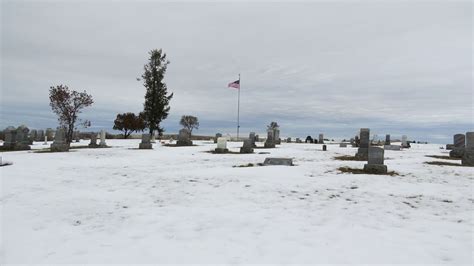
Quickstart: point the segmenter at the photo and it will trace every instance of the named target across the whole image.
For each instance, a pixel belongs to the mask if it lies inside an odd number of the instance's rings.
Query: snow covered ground
[[[195,147],[164,147],[156,144],[153,150],[137,150],[139,140],[107,140],[112,149],[77,149],[67,153],[36,153],[29,151],[0,153],[4,160],[12,161],[13,165],[0,168],[1,188],[0,202],[2,219],[0,264],[17,263],[203,263],[245,264],[250,263],[420,263],[473,264],[473,198],[472,191],[473,169],[465,167],[427,165],[422,162],[438,160],[423,155],[446,155],[448,151],[440,150],[438,145],[416,145],[405,151],[385,151],[386,165],[401,176],[359,175],[339,173],[339,166],[363,167],[364,162],[332,160],[335,155],[355,155],[355,148],[340,148],[336,145],[328,145],[328,152],[323,152],[319,144],[283,144],[275,149],[257,149],[271,154],[212,154],[204,152],[216,148],[212,142],[197,142]],[[265,157],[294,157],[295,167],[276,166],[233,168],[237,165],[263,162]],[[231,150],[237,151],[242,143],[229,143]],[[34,150],[47,147],[39,142],[33,145]]]

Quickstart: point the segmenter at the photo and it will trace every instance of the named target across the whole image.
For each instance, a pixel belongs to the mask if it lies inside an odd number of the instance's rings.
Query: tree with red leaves
[[[65,128],[66,132],[66,141],[71,144],[72,138],[75,127],[76,122],[81,122],[82,126],[86,127],[90,126],[90,121],[82,121],[78,119],[78,115],[81,113],[84,108],[92,105],[93,101],[92,96],[85,91],[81,92],[70,90],[67,86],[63,85],[59,85],[50,87],[49,93],[50,105],[54,113],[58,115],[58,120],[61,127]]]

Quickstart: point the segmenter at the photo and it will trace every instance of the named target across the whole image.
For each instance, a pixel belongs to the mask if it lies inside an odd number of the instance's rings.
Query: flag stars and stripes
[[[240,80],[238,80],[233,82],[232,82],[228,84],[228,87],[239,89],[240,89]]]

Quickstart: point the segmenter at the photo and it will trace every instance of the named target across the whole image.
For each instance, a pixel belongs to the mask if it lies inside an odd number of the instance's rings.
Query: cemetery
[[[274,1],[118,1],[2,1],[2,42],[0,146],[0,265],[376,265],[474,265],[474,168],[472,3],[466,1]]]
[[[470,182],[473,167],[461,167],[472,163],[473,132],[466,132],[464,158],[452,158],[449,151],[436,144],[412,144],[410,149],[386,149],[386,141],[379,146],[367,145],[367,129],[360,129],[361,147],[351,147],[335,141],[324,141],[325,144],[283,142],[273,147],[263,148],[269,139],[257,142],[253,131],[242,141],[230,141],[224,137],[217,137],[217,143],[201,140],[179,149],[167,145],[170,139],[164,139],[152,145],[150,135],[143,133],[141,139],[102,139],[98,145],[96,133],[65,146],[62,129],[54,131],[54,141],[32,141],[31,150],[1,152],[5,166],[0,168],[4,188],[3,213],[9,217],[3,224],[9,228],[22,229],[5,231],[5,240],[18,239],[7,247],[12,250],[28,247],[29,243],[49,235],[47,244],[41,246],[25,261],[48,261],[49,250],[60,248],[66,242],[89,243],[88,255],[102,261],[113,254],[130,252],[129,241],[140,240],[141,244],[131,250],[138,255],[159,243],[165,254],[183,248],[191,242],[203,244],[210,249],[194,256],[211,256],[215,251],[223,252],[223,258],[229,249],[220,245],[222,241],[230,243],[232,249],[243,253],[252,251],[246,246],[233,241],[237,235],[230,233],[238,229],[241,242],[248,238],[271,239],[292,235],[295,239],[290,243],[283,243],[282,250],[298,248],[303,256],[310,257],[314,250],[325,250],[325,241],[318,240],[321,236],[335,238],[342,247],[351,248],[354,254],[360,254],[368,248],[377,249],[393,260],[407,261],[416,256],[434,262],[448,258],[452,260],[463,259],[469,242],[470,220],[472,200],[469,186],[461,186]],[[71,245],[58,256],[53,256],[55,261],[81,258],[81,245]],[[391,248],[382,247],[374,243],[354,244],[369,236],[382,240],[386,231],[398,232],[389,236]],[[263,261],[273,258],[285,259],[289,254],[262,247],[265,255],[257,257]],[[336,160],[338,156],[352,158],[361,152],[362,147],[367,147],[367,160]],[[34,153],[41,150],[64,149],[87,146],[71,152]],[[359,234],[349,236],[350,227],[344,226],[346,219],[357,226]],[[66,237],[53,234],[58,227],[70,231]],[[423,243],[423,251],[405,247]],[[424,229],[428,234],[418,231],[421,220]],[[260,147],[261,153],[252,152],[254,146]],[[267,227],[265,231],[255,232],[261,226]],[[145,156],[139,149],[151,150]],[[38,174],[33,178],[31,171],[33,167]],[[107,243],[115,248],[99,247]],[[184,241],[179,240],[185,235],[191,237]],[[110,149],[97,149],[106,144]],[[403,146],[400,141],[389,144]],[[107,134],[103,131],[98,134],[100,138]],[[274,134],[267,133],[272,142]],[[432,165],[433,160],[442,164]],[[445,230],[437,230],[441,225]]]

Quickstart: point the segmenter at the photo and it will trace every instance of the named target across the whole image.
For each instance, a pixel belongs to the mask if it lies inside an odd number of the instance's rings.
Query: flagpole
[[[240,95],[241,85],[240,78],[241,80],[240,74],[239,72],[239,81],[238,98],[238,107],[237,124],[237,141],[239,141],[239,137],[240,121]]]

